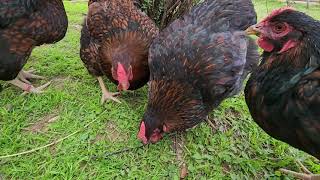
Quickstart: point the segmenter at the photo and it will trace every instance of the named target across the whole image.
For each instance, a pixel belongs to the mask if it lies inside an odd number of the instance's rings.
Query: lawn
[[[4,89],[0,95],[0,156],[16,153],[32,149],[48,144],[75,132],[77,132],[63,141],[29,154],[2,159],[0,159],[0,179],[116,179],[179,179],[181,161],[185,162],[188,168],[188,179],[268,179],[293,178],[280,174],[277,169],[284,167],[293,170],[299,170],[294,159],[302,161],[313,173],[320,173],[320,166],[318,161],[308,155],[270,137],[257,126],[251,118],[244,100],[243,95],[226,100],[220,107],[211,113],[211,117],[214,121],[216,128],[212,129],[206,122],[185,133],[184,138],[183,152],[178,153],[181,157],[177,157],[172,141],[174,135],[168,135],[160,142],[156,144],[132,149],[127,149],[142,145],[136,137],[140,120],[143,114],[147,99],[147,86],[133,93],[125,93],[120,97],[122,104],[110,102],[102,106],[100,104],[101,91],[96,80],[88,74],[79,57],[79,42],[82,19],[87,10],[87,2],[76,2],[64,1],[69,20],[69,27],[66,37],[61,41],[53,45],[46,45],[36,48],[29,59],[26,69],[36,69],[38,74],[47,77],[52,83],[42,95],[34,95],[20,96],[21,90],[2,82]],[[255,6],[260,19],[273,9],[285,5],[275,0],[254,0]],[[296,8],[309,14],[320,20],[320,6],[312,6],[307,10],[303,4],[296,4]],[[115,91],[116,87],[105,79],[111,90]],[[47,81],[35,81],[37,86]],[[128,151],[112,153],[126,149]]]

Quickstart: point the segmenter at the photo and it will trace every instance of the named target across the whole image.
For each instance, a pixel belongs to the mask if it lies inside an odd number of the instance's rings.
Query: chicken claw
[[[22,93],[21,95],[25,95],[29,93],[31,93],[38,94],[43,93],[43,89],[44,89],[50,85],[51,83],[51,81],[43,85],[36,88],[32,85],[28,85],[30,86],[28,90]]]
[[[115,93],[112,93],[107,90],[102,78],[103,77],[97,77],[99,84],[101,88],[102,92],[101,104],[103,104],[109,99],[114,101],[118,103],[121,103],[118,99],[113,96],[116,96],[120,94],[119,92]]]
[[[24,82],[22,79],[21,81],[18,77],[15,79],[7,82],[9,82],[9,83],[14,85],[15,86],[16,86],[25,91],[25,92],[21,94],[24,95],[28,93],[34,93],[38,94],[43,92],[40,90],[42,90],[48,86],[52,82],[49,82],[37,88],[36,88],[30,83]]]
[[[18,75],[17,78],[23,82],[29,84],[30,84],[32,83],[28,80],[33,79],[45,79],[45,77],[39,76],[31,73],[35,71],[33,70],[25,71],[21,70]]]
[[[103,92],[103,94],[101,100],[101,104],[103,104],[109,99],[114,101],[118,103],[121,103],[118,99],[113,96],[116,96],[120,94],[119,92],[113,93],[111,93],[107,91],[108,92]]]
[[[297,178],[305,180],[320,180],[320,175],[314,174],[313,174],[299,161],[297,161],[297,162],[301,168],[303,172],[304,173],[298,173],[290,170],[284,169],[283,168],[279,169],[280,172],[291,175]]]
[[[23,78],[28,79],[45,79],[45,77],[33,74],[31,73],[35,71],[34,70],[24,71],[22,70],[20,73]]]

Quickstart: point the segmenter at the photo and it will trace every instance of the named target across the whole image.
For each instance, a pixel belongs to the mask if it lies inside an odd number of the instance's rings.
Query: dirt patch
[[[80,163],[79,161],[79,166],[82,171],[87,171],[87,169],[89,166],[89,165],[88,161],[84,160],[83,159]]]
[[[56,154],[58,150],[57,149],[57,144],[52,144],[54,145],[49,146],[49,148],[48,148],[51,155],[55,155]],[[54,141],[52,142],[54,142],[58,139],[54,139]]]
[[[208,116],[207,121],[211,128],[213,133],[215,133],[218,131],[222,132],[223,133],[227,132],[232,126],[232,121],[238,119],[241,117],[241,113],[237,111],[233,108],[229,108],[231,109],[226,110],[224,116],[220,118],[212,117],[213,116]]]
[[[122,134],[116,129],[118,129],[116,124],[112,121],[110,121],[106,123],[106,127],[105,127],[107,135],[107,139],[112,142],[114,142],[122,139],[124,137],[121,137]]]
[[[113,121],[108,121],[105,125],[105,133],[99,133],[92,142],[93,144],[98,142],[100,141],[104,141],[117,142],[126,141],[127,138],[128,140],[128,135],[124,133],[119,131],[117,126],[115,122]]]
[[[241,115],[241,113],[232,107],[226,111],[227,116],[228,115],[232,115],[234,117],[240,117]]]
[[[216,118],[208,117],[207,121],[211,128],[213,133],[216,133],[218,131],[224,133],[228,131],[231,127],[231,123],[226,119],[223,118],[219,119],[221,118]]]
[[[100,141],[102,141],[107,140],[106,135],[101,133],[100,133],[98,134],[97,134],[95,138],[91,141],[91,144],[94,144]]]
[[[60,117],[56,114],[50,114],[48,115],[47,115],[39,120],[39,121],[32,124],[29,127],[25,128],[24,129],[24,130],[29,132],[36,133],[44,133],[48,131],[48,126],[53,123],[57,121],[59,118]]]
[[[13,109],[13,105],[12,104],[9,104],[5,105],[5,110],[9,112],[11,112]],[[1,179],[0,178],[0,180],[1,180]]]
[[[226,174],[228,174],[231,170],[231,169],[230,165],[225,162],[222,163],[223,172]]]
[[[52,80],[55,88],[61,90],[65,89],[66,82],[71,81],[71,78],[69,77],[57,77]]]

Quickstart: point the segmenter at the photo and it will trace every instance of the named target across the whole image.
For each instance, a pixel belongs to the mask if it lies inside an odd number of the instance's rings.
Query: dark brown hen
[[[119,102],[116,98],[112,97],[117,93],[112,93],[108,92],[101,77],[105,75],[114,83],[118,83],[118,90],[134,90],[139,88],[146,84],[149,79],[149,71],[147,59],[149,46],[154,37],[158,34],[158,30],[153,21],[136,7],[134,5],[132,0],[97,0],[89,2],[89,11],[81,33],[81,48],[80,52],[81,58],[90,73],[97,78],[102,89],[103,94],[101,99],[102,103],[106,100],[109,99]]]
[[[254,42],[245,35],[244,30],[250,26],[256,23],[256,14],[250,0],[221,1],[222,0],[208,0],[192,8],[191,12],[179,19],[175,21],[156,38],[152,44],[149,51],[149,65],[150,69],[149,96],[147,108],[140,126],[140,130],[138,136],[144,143],[155,142],[161,139],[163,132],[170,132],[184,130],[192,127],[206,119],[209,112],[220,104],[222,100],[238,93],[242,86],[242,82],[250,71],[257,65],[258,59],[257,47]]]
[[[247,104],[253,118],[268,134],[277,139],[283,141],[320,159],[320,30],[320,22],[301,12],[285,7],[274,11],[262,21],[248,29],[247,32],[251,34],[255,34],[259,35],[258,44],[264,51],[262,55],[262,61],[258,68],[253,72],[246,86],[245,92]]]
[[[64,37],[67,30],[68,23],[66,13],[63,5],[62,0],[1,0],[0,5],[0,80],[4,80],[28,92],[38,93],[50,83],[48,83],[41,87],[36,88],[32,86],[28,79],[35,78],[43,78],[43,77],[31,74],[31,71],[23,71],[22,69],[35,46],[39,46],[43,44],[54,43],[61,40]]]

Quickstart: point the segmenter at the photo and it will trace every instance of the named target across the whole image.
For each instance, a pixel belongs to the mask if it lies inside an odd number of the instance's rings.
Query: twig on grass
[[[95,160],[101,158],[107,158],[111,156],[120,154],[131,151],[132,150],[138,149],[143,147],[146,145],[138,145],[140,146],[125,148],[117,151],[106,153],[105,155],[101,156],[92,156],[91,159]]]
[[[26,151],[25,151],[18,153],[8,155],[0,156],[0,159],[2,159],[18,156],[32,153],[40,150],[51,146],[63,141],[78,133],[82,131],[86,128],[93,123],[98,120],[98,116],[99,118],[104,112],[105,114],[106,110],[102,112],[96,117],[96,118],[87,124],[82,128],[66,136],[46,145],[39,147]]]

